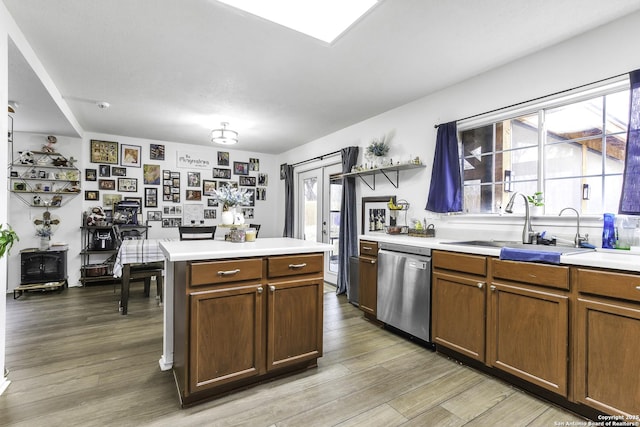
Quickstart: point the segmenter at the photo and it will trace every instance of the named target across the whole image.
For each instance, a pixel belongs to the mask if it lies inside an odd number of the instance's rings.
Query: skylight
[[[331,43],[350,27],[374,6],[378,0],[271,0],[217,0],[223,3],[315,38],[326,42]]]

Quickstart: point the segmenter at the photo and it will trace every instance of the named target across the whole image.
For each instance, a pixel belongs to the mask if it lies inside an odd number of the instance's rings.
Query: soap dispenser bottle
[[[616,241],[615,230],[615,218],[614,214],[609,213],[605,213],[604,216],[603,232],[602,237],[602,248],[614,249]]]

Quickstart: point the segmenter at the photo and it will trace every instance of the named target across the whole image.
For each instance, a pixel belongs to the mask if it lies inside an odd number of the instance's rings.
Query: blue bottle
[[[614,249],[616,241],[615,230],[615,218],[614,214],[608,213],[604,213],[604,222],[602,238],[602,248]]]

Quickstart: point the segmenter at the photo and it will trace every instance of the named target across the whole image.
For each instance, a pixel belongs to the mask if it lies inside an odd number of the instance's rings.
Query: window
[[[565,207],[573,207],[583,214],[600,214],[604,212],[617,212],[622,184],[629,112],[629,89],[621,90],[618,83],[615,90],[602,90],[600,94],[576,101],[577,96],[573,95],[573,101],[561,100],[530,108],[524,114],[469,126],[460,126],[461,160],[465,213],[496,213],[506,204],[515,190],[529,196],[541,190],[544,196],[544,213],[555,214]],[[516,210],[524,211],[523,202],[515,205]]]

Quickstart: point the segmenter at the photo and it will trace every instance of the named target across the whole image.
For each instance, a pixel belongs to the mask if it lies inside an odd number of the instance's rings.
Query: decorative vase
[[[40,250],[48,250],[49,248],[49,238],[45,237],[41,237],[40,242]]]
[[[235,218],[235,208],[233,207],[228,207],[227,210],[224,210],[221,215],[221,223],[225,225],[230,225],[234,224]]]

